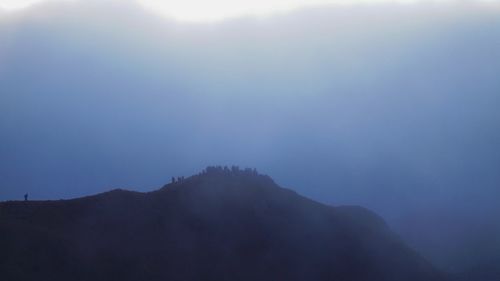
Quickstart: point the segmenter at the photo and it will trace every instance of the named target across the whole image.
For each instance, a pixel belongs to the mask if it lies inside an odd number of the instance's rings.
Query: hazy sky
[[[256,16],[268,16],[278,12],[285,12],[310,6],[333,4],[344,5],[366,5],[394,3],[401,4],[440,4],[461,3],[465,2],[470,3],[483,3],[490,4],[500,2],[497,0],[393,0],[213,0],[209,1],[203,0],[135,0],[141,5],[149,10],[160,14],[169,17],[184,21],[215,21],[249,15]],[[0,8],[9,11],[16,11],[44,2],[74,2],[80,0],[0,0]],[[129,2],[133,0],[116,0],[113,2]]]
[[[177,17],[201,22],[190,24],[175,22],[159,16],[133,1],[82,1],[69,4],[55,3],[19,10],[0,20],[0,200],[21,199],[27,191],[33,199],[53,199],[77,197],[118,188],[146,191],[158,188],[173,176],[188,176],[210,165],[236,165],[252,167],[270,175],[279,183],[309,197],[330,204],[359,204],[375,210],[441,264],[460,264],[481,254],[500,253],[500,204],[500,79],[500,11],[495,4],[484,5],[474,0],[435,5],[423,2],[416,5],[352,5],[311,7],[265,17],[250,17],[205,24],[203,20],[221,19],[257,10],[272,10],[277,1],[259,1],[237,2],[238,6],[215,1],[207,8],[165,6]],[[0,1],[2,7],[8,7],[21,1]]]

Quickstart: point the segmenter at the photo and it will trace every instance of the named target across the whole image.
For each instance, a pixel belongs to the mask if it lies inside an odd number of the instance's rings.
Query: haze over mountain
[[[11,202],[0,203],[0,230],[4,235],[0,236],[0,271],[3,280],[249,280],[426,280],[426,281],[447,279],[394,235],[380,217],[361,207],[330,207],[305,198],[290,190],[280,188],[267,176],[258,175],[256,171],[210,167],[202,173],[170,184],[157,191],[146,193],[117,190],[78,199],[53,201]]]
[[[90,1],[41,5],[15,14],[0,13],[0,200],[19,199],[27,191],[33,199],[70,198],[104,191],[117,186],[149,191],[163,183],[170,175],[191,174],[212,163],[234,163],[259,168],[275,177],[278,182],[323,203],[361,205],[377,211],[409,242],[442,268],[458,271],[494,260],[500,251],[499,195],[500,171],[499,95],[500,91],[500,13],[495,4],[488,6],[464,3],[445,5],[381,5],[312,8],[265,18],[241,18],[214,24],[184,24],[153,15],[130,2],[102,2]]]

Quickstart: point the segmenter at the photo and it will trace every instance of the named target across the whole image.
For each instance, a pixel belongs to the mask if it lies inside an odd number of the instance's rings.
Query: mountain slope
[[[33,201],[0,203],[0,270],[3,280],[372,280],[445,280],[443,276],[397,238],[377,215],[360,207],[330,207],[310,200],[278,186],[268,177],[251,170],[212,168],[200,174],[167,185],[157,191],[146,193],[116,190],[93,196],[71,200],[37,202]]]

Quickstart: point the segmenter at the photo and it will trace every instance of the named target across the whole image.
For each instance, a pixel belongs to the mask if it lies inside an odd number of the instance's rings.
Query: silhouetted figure
[[[28,194],[27,192],[24,196],[24,200],[27,201],[28,201]]]
[[[175,177],[172,177],[171,183],[175,183]]]

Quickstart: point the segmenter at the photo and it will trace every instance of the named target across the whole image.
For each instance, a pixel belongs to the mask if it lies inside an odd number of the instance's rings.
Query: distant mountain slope
[[[269,177],[257,174],[254,170],[229,169],[209,167],[203,173],[169,184],[154,192],[142,193],[120,190],[72,200],[48,201],[8,202],[0,203],[0,280],[311,280],[427,280],[446,280],[442,275],[395,236],[380,217],[361,207],[330,207],[305,198],[290,190],[280,188]]]

